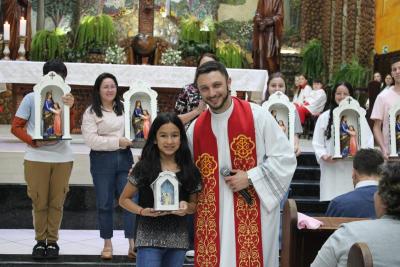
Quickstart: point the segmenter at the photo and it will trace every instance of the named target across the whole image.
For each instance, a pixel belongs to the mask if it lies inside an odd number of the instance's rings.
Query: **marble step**
[[[118,255],[114,255],[112,260],[101,260],[99,256],[95,255],[60,255],[58,259],[52,260],[33,260],[30,255],[17,255],[19,254],[8,255],[0,254],[0,266],[14,267],[15,266],[40,266],[53,267],[76,266],[83,266],[87,267],[94,266],[136,266],[136,262],[128,259],[126,256]],[[195,265],[192,262],[187,260],[183,266],[186,267],[191,267]]]

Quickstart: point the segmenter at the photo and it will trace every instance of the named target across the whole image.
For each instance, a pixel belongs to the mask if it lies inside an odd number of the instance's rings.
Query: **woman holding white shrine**
[[[353,190],[353,186],[351,178],[352,170],[352,160],[346,159],[333,160],[332,156],[334,153],[334,136],[332,135],[333,121],[333,111],[340,103],[344,99],[348,96],[353,96],[353,87],[347,82],[341,82],[333,88],[331,100],[330,109],[320,115],[315,126],[312,143],[316,158],[320,166],[321,175],[320,176],[320,201],[329,201],[337,196]],[[360,127],[367,130],[362,134],[366,134],[365,144],[361,144],[361,147],[366,148],[373,148],[374,146],[373,136],[365,117],[360,117]]]

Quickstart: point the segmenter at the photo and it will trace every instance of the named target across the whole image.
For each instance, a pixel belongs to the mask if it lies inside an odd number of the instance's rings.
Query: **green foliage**
[[[226,67],[233,68],[241,68],[243,65],[243,55],[242,50],[239,45],[233,42],[229,41],[218,41],[217,44],[216,55],[219,59]]]
[[[350,63],[345,63],[340,66],[333,74],[331,81],[331,86],[333,86],[339,82],[346,81],[353,85],[354,88],[365,88],[369,82],[369,78],[371,75],[371,71],[359,64],[358,59],[353,58]]]
[[[188,42],[192,41],[196,43],[207,43],[213,50],[215,47],[217,38],[215,24],[211,17],[207,17],[202,21],[193,16],[187,16],[180,21],[180,40]]]
[[[223,4],[236,5],[240,5],[245,4],[246,0],[222,0],[219,2]]]
[[[242,48],[247,48],[249,41],[251,42],[252,38],[253,30],[253,22],[251,21],[238,21],[231,19],[230,19],[218,23],[217,27],[218,35],[224,36],[224,35],[229,37],[229,39],[230,39],[238,43],[239,43]]]
[[[323,52],[322,43],[316,39],[311,39],[305,46],[301,51],[302,59],[302,72],[310,79],[322,79],[324,71]]]
[[[189,57],[193,57],[197,58],[201,55],[208,52],[210,53],[214,52],[209,45],[210,44],[204,43],[196,43],[192,41],[180,41],[179,43],[178,50],[182,51],[182,57],[184,58]]]
[[[101,14],[97,16],[87,16],[83,17],[79,25],[75,41],[75,47],[78,49],[86,49],[101,48],[110,46],[114,44],[115,40],[115,35],[116,31],[111,17],[110,16]]]
[[[37,31],[35,35],[32,40],[31,47],[30,56],[30,60],[37,61],[46,61],[50,59],[59,58],[63,58],[64,54],[67,44],[67,40],[66,33],[57,27],[54,31],[49,31],[45,30]]]

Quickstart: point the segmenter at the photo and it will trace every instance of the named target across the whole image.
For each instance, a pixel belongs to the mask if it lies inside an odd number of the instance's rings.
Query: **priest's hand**
[[[324,155],[320,157],[325,161],[329,163],[334,163],[335,162],[332,157],[331,155]]]
[[[231,173],[234,175],[224,177],[226,184],[230,187],[233,192],[236,192],[246,188],[249,186],[249,182],[248,177],[249,179],[247,172],[240,170],[231,170]]]

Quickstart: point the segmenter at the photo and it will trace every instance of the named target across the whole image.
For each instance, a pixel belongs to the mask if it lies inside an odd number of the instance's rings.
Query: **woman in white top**
[[[92,105],[84,112],[81,130],[86,144],[91,148],[90,157],[90,169],[96,194],[96,203],[98,220],[100,231],[100,237],[104,239],[104,247],[101,253],[101,259],[112,259],[112,254],[113,218],[115,193],[121,194],[127,182],[127,178],[128,172],[134,162],[130,148],[132,144],[130,140],[124,137],[124,112],[121,97],[118,93],[118,84],[116,79],[111,73],[103,73],[96,79],[93,91],[93,96]],[[135,215],[127,211],[123,211],[123,217],[125,237],[129,239],[129,244],[128,257],[132,258],[135,257],[134,248],[134,241]]]
[[[353,96],[353,89],[350,83],[342,82],[335,86],[332,92],[332,101],[330,105],[330,109],[320,115],[315,126],[312,143],[316,158],[320,166],[321,175],[320,178],[320,201],[328,201],[337,196],[353,190],[353,186],[351,177],[352,173],[352,160],[333,160],[332,157],[334,150],[334,139],[332,135],[333,117],[333,111],[339,104],[342,100],[348,96]],[[366,144],[361,144],[361,147],[367,148],[365,147],[373,148],[373,136],[365,117],[360,118],[360,123],[366,127],[360,127],[368,130],[364,133],[367,137],[366,139]]]

